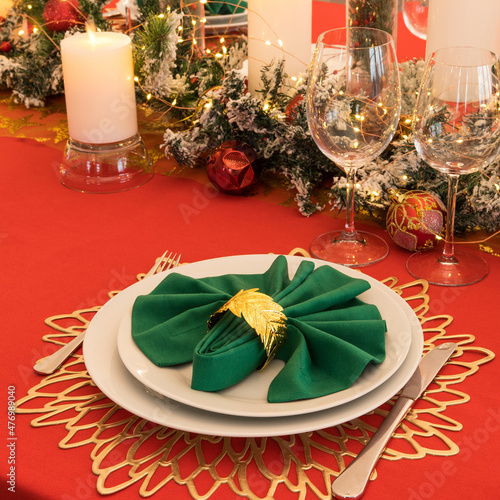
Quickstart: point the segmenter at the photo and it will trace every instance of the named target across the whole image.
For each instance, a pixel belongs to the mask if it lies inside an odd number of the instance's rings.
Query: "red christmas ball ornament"
[[[245,194],[252,189],[257,182],[260,171],[260,167],[256,152],[252,147],[241,141],[231,140],[223,143],[213,151],[207,160],[207,173],[209,179],[215,187],[226,194],[239,195]]]
[[[12,48],[12,46],[10,42],[8,41],[2,41],[0,44],[0,51],[4,53],[9,53]]]
[[[442,234],[445,223],[446,209],[440,199],[425,191],[415,190],[416,191],[399,192],[393,193],[392,198],[393,202],[387,213],[386,222],[387,231],[395,243],[401,247],[411,251],[418,251],[434,248],[438,240],[438,236]]]
[[[50,32],[60,32],[65,31],[71,27],[84,22],[84,20],[80,12],[80,6],[77,0],[48,0],[44,7],[43,14],[43,18],[45,26]]]

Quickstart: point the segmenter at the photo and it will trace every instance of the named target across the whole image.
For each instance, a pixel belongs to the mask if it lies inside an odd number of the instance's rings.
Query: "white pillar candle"
[[[270,64],[272,60],[285,59],[285,72],[291,77],[296,76],[306,71],[311,58],[312,0],[248,0],[248,79],[250,92],[253,92],[260,87],[261,71],[263,66]]]
[[[118,142],[132,137],[138,133],[131,40],[126,34],[108,32],[96,32],[94,33],[80,33],[63,39],[61,43],[61,51],[69,134],[73,140],[90,144],[101,144]]]
[[[458,46],[468,46],[488,49],[500,55],[500,0],[430,0],[429,4],[426,51],[427,58],[436,50],[440,48]]]

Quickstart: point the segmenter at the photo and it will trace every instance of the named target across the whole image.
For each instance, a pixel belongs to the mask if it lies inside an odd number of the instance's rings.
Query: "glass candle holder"
[[[71,138],[67,141],[63,161],[60,166],[59,171],[60,181],[67,187],[77,191],[89,193],[113,193],[127,190],[138,187],[150,180],[153,174],[151,170],[151,161],[139,133],[126,140],[103,144],[90,144],[79,142]]]
[[[123,191],[140,186],[152,177],[151,161],[138,131],[131,40],[127,35],[113,32],[91,32],[74,34],[61,41],[61,51],[69,134],[70,138],[67,143],[62,163],[59,168],[59,176],[62,183],[69,188],[83,192],[109,193]]]

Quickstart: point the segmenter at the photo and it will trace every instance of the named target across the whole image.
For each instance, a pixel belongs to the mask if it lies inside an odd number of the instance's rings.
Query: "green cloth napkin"
[[[226,15],[236,13],[240,13],[244,12],[247,8],[247,1],[243,0],[227,0],[224,2],[216,2],[208,1],[205,5],[205,9],[208,14],[215,15]]]
[[[367,281],[348,276],[327,265],[316,268],[311,261],[302,261],[292,280],[289,279],[288,264],[285,256],[278,256],[266,272],[259,274],[232,274],[196,279],[172,272],[148,295],[137,297],[132,310],[132,337],[143,353],[157,366],[170,366],[193,361],[192,388],[205,391],[218,391],[238,383],[258,368],[266,358],[262,343],[257,335],[245,321],[229,312],[207,333],[207,322],[211,315],[242,289],[257,288],[283,307],[283,312],[287,317],[288,339],[275,358],[285,361],[285,365],[272,381],[268,391],[268,402],[283,402],[323,396],[348,388],[354,383],[368,363],[381,363],[385,357],[385,339],[386,325],[376,306],[363,303],[357,296],[371,287]]]

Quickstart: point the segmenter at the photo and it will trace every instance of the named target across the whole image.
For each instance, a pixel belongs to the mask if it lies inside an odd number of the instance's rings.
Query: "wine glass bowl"
[[[392,37],[386,32],[370,28],[342,28],[326,31],[318,39],[310,69],[306,101],[308,124],[313,139],[320,150],[346,173],[347,183],[346,222],[344,230],[330,232],[316,238],[311,245],[311,253],[318,258],[353,267],[365,266],[383,259],[388,253],[387,243],[376,235],[357,231],[354,226],[354,190],[356,182],[356,171],[376,158],[390,144],[398,125],[400,112],[401,96],[398,65]]]
[[[413,128],[414,141],[418,153],[427,164],[448,176],[448,193],[446,233],[443,252],[430,251],[414,254],[407,262],[407,269],[413,276],[425,279],[433,284],[453,286],[472,284],[484,278],[488,272],[488,263],[478,255],[455,247],[453,237],[456,199],[459,176],[478,171],[496,158],[500,150],[500,86],[499,81],[500,69],[497,56],[488,50],[469,47],[450,47],[435,51],[427,63],[414,113]]]
[[[403,0],[403,18],[406,26],[411,33],[419,38],[424,40],[427,38],[428,6],[429,0]]]

